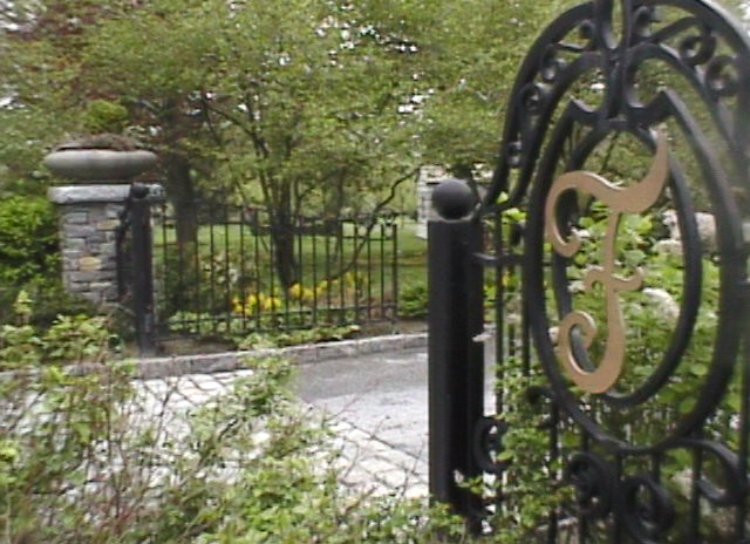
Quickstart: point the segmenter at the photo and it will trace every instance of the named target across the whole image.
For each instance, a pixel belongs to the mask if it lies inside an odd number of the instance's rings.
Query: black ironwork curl
[[[698,30],[698,34],[692,34],[687,36],[680,41],[678,48],[681,59],[690,66],[694,67],[706,63],[714,56],[717,45],[717,40],[708,27],[696,19],[684,19],[681,30],[688,27],[693,26]]]
[[[571,9],[549,26],[532,48],[522,68],[512,95],[518,97],[526,94],[527,102],[538,111],[539,95],[531,91],[538,82],[553,83],[548,95],[551,102],[558,93],[555,87],[567,86],[564,75],[573,69],[574,61],[550,64],[551,60],[559,57],[554,52],[577,54],[591,67],[597,66],[606,73],[606,85],[609,99],[600,114],[605,117],[617,116],[617,109],[622,103],[621,96],[633,92],[633,86],[623,81],[624,72],[632,69],[632,54],[641,46],[653,47],[664,53],[674,55],[678,60],[679,68],[685,75],[691,71],[698,71],[706,92],[718,93],[718,97],[723,98],[734,92],[733,78],[726,72],[727,62],[721,59],[711,70],[710,77],[704,78],[702,66],[711,61],[718,50],[719,37],[738,53],[747,47],[747,38],[739,25],[718,8],[705,2],[693,0],[654,0],[647,2],[623,0],[624,28],[627,33],[618,44],[613,37],[611,20],[615,4],[610,0],[596,0]],[[536,120],[531,131],[526,112],[514,106],[511,99],[504,141],[522,141],[527,161],[524,170],[536,167],[536,145],[531,145],[535,139],[544,140],[548,127],[543,119]],[[518,167],[519,161],[505,154],[500,160],[485,202],[487,206],[494,204],[498,196],[509,189],[517,198],[506,203],[508,207],[516,206],[524,194],[530,178],[523,171],[517,187],[507,187],[509,169]],[[652,27],[658,19],[658,10],[665,5],[684,10],[685,16],[656,31]],[[736,81],[748,81],[747,67],[743,62]],[[588,43],[581,45],[570,44],[570,37],[575,34]],[[667,42],[673,38],[680,38],[675,53]]]
[[[644,40],[652,36],[652,24],[658,21],[658,17],[655,8],[646,6],[641,7],[636,9],[633,19],[633,34],[640,40]]]
[[[545,83],[550,84],[554,83],[561,71],[565,69],[566,64],[564,60],[559,57],[557,47],[550,46],[545,53],[542,61],[541,78]]]
[[[674,91],[660,92],[651,104],[641,105],[636,97],[638,66],[652,60],[663,62],[699,91],[733,157],[736,171],[746,172],[746,150],[736,146],[737,127],[729,119],[730,104],[716,104],[734,93],[743,93],[745,101],[750,102],[748,91],[733,82],[750,79],[750,68],[727,55],[716,56],[716,41],[747,50],[747,39],[737,35],[737,29],[699,2],[685,3],[686,17],[660,31],[652,32],[655,8],[663,2],[639,3],[624,1],[625,35],[616,43],[612,34],[613,2],[596,2],[562,17],[581,17],[584,21],[560,23],[559,28],[580,28],[587,21],[595,23],[594,48],[581,52],[579,58],[563,66],[551,85],[541,85],[553,44],[539,42],[535,48],[541,56],[536,73],[522,73],[518,89],[525,104],[530,102],[538,120],[509,120],[508,127],[523,129],[513,141],[523,156],[514,158],[513,164],[519,164],[518,191],[507,205],[518,205],[533,178],[526,241],[525,295],[532,305],[530,316],[540,355],[562,407],[599,440],[621,447],[631,447],[615,441],[574,405],[578,403],[565,378],[560,376],[557,359],[547,333],[546,304],[541,270],[544,223],[544,203],[566,143],[575,125],[591,127],[590,135],[571,154],[575,159],[568,169],[583,164],[595,146],[611,133],[626,132],[648,142],[648,128],[673,118],[692,147],[714,207],[718,228],[718,245],[723,259],[734,262],[742,243],[740,213],[732,197],[727,171],[694,116]],[[669,436],[659,437],[653,447],[666,447],[700,427],[719,402],[729,381],[738,346],[739,331],[723,309],[713,364],[692,412],[686,415]],[[694,326],[700,287],[692,275],[687,275],[680,321],[663,364],[645,386],[629,396],[615,393],[604,396],[609,403],[626,408],[646,401],[657,394],[677,368]],[[697,239],[690,196],[677,162],[671,161],[673,191],[687,248],[686,267],[700,274],[700,244]],[[605,100],[596,110],[573,100],[548,128],[553,112],[563,107],[563,95],[576,79],[595,66],[606,67]],[[725,267],[726,275],[722,277],[722,307],[737,296],[734,287],[745,272]],[[682,53],[676,52],[665,40],[678,40],[684,32],[692,33],[681,41]],[[564,288],[556,306],[567,311]],[[554,258],[555,267],[568,266],[564,260]],[[502,175],[504,161],[502,157],[498,175]],[[554,37],[560,41],[560,32],[554,32]],[[564,278],[564,274],[556,273],[555,278]]]
[[[549,396],[550,458],[568,459],[563,476],[576,490],[582,542],[588,542],[586,520],[591,519],[615,532],[625,529],[636,542],[657,542],[701,535],[701,505],[737,511],[733,542],[747,542],[749,400],[744,401],[739,419],[739,446],[698,439],[722,407],[732,379],[742,370],[745,400],[750,390],[750,371],[740,365],[740,349],[747,332],[750,301],[743,298],[748,272],[748,212],[738,204],[738,189],[750,198],[750,122],[750,40],[746,31],[718,6],[707,0],[619,0],[622,21],[615,24],[615,0],[591,0],[560,15],[535,42],[521,69],[511,95],[498,165],[479,214],[489,214],[519,207],[527,211],[522,243],[512,246],[523,251],[523,313],[548,383],[529,397],[530,402]],[[584,169],[597,148],[614,135],[626,134],[642,144],[644,155],[652,155],[657,134],[667,124],[672,132],[669,137],[686,143],[678,154],[673,145],[669,162],[670,179],[660,205],[668,201],[675,208],[683,253],[683,274],[678,318],[661,357],[639,382],[582,395],[561,370],[550,332],[556,312],[560,321],[576,308],[570,285],[571,259],[547,248],[545,203],[560,173]],[[647,404],[682,379],[681,366],[692,341],[702,304],[704,273],[708,271],[695,214],[702,210],[694,185],[702,187],[701,198],[717,222],[715,261],[720,269],[717,325],[705,376],[696,382],[687,411],[669,410],[675,417],[641,443],[634,443],[629,429],[605,427],[606,416],[652,408]],[[692,457],[690,499],[668,493],[662,468],[687,451]],[[591,210],[571,194],[555,211],[560,232],[569,237],[580,218]],[[680,81],[672,87],[652,85],[652,95],[643,83],[652,66]],[[596,370],[581,339],[571,340],[584,372]],[[597,102],[587,103],[588,92],[575,94],[578,85],[596,78]],[[567,457],[571,427],[577,432],[582,451]],[[677,529],[676,518],[689,510],[692,517],[689,528]],[[633,462],[650,474],[625,477]],[[527,357],[532,373],[537,362]]]
[[[676,514],[674,505],[666,489],[651,477],[647,476],[636,476],[627,478],[621,483],[621,515],[628,532],[640,543],[649,543],[657,541],[662,536],[672,527],[675,521]]]
[[[704,464],[707,456],[713,457],[721,473],[721,484],[717,483],[704,474],[697,480],[696,485],[699,493],[714,506],[736,506],[741,504],[747,494],[746,478],[743,460],[725,445],[714,441],[704,440],[685,440],[681,446],[703,453]]]
[[[507,431],[507,425],[499,421],[494,417],[484,417],[476,422],[472,437],[472,446],[473,454],[479,467],[486,473],[498,475],[507,467],[507,463],[502,463],[497,460],[498,455],[502,450],[502,437]]]
[[[590,452],[580,452],[571,456],[565,469],[565,481],[574,487],[576,492],[576,499],[579,512],[586,517],[592,519],[598,519],[606,517],[612,511],[616,482],[615,471],[604,459]]]
[[[727,55],[723,55],[714,58],[708,63],[705,73],[706,85],[716,98],[720,97],[724,98],[736,95],[739,89],[739,77],[735,63],[735,59]]]
[[[523,107],[526,114],[533,115],[538,115],[541,111],[548,97],[548,93],[543,85],[534,83],[527,86],[522,90],[520,103]]]

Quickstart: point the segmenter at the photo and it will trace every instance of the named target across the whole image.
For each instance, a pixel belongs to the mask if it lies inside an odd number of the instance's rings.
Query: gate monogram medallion
[[[619,187],[596,174],[580,171],[569,172],[561,176],[552,186],[545,206],[546,234],[555,251],[563,257],[572,258],[581,248],[581,239],[573,232],[566,240],[561,232],[556,218],[560,199],[567,191],[578,191],[592,196],[609,208],[603,251],[603,266],[591,266],[584,279],[585,290],[590,290],[597,284],[603,285],[606,301],[607,335],[605,352],[597,369],[588,372],[578,360],[573,348],[573,336],[576,330],[580,331],[586,350],[590,347],[597,333],[597,326],[591,315],[583,311],[572,311],[563,318],[559,327],[557,356],[562,366],[572,381],[585,392],[597,394],[606,393],[618,382],[624,366],[626,351],[626,330],[618,293],[635,291],[641,288],[643,283],[643,273],[639,270],[630,278],[617,274],[616,244],[619,225],[624,214],[639,214],[647,211],[656,204],[669,179],[669,157],[666,139],[662,136],[659,140],[654,161],[648,174],[641,182],[628,187]]]

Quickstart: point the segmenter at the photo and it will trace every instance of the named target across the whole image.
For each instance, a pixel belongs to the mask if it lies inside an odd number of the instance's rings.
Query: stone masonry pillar
[[[157,159],[155,153],[137,148],[134,142],[118,135],[96,135],[76,142],[70,142],[59,147],[45,157],[44,163],[51,172],[75,184],[53,187],[48,190],[49,199],[58,206],[64,285],[69,292],[87,299],[104,310],[118,304],[117,233],[121,223],[121,215],[129,198],[132,179],[154,166]]]
[[[52,187],[48,193],[50,200],[58,206],[62,258],[63,280],[65,287],[70,293],[78,295],[105,309],[118,303],[116,232],[120,224],[120,216],[124,208],[130,189],[130,185],[85,185]]]

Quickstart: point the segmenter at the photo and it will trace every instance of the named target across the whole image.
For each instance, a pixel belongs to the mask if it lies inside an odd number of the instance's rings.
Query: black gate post
[[[483,345],[472,340],[483,330],[483,283],[482,266],[472,256],[481,251],[482,231],[480,222],[466,218],[477,200],[466,183],[451,179],[438,186],[433,193],[433,205],[444,221],[431,221],[428,226],[429,254],[429,371],[429,489],[433,500],[451,505],[454,511],[467,519],[471,531],[479,532],[482,507],[481,499],[457,482],[457,477],[465,482],[481,475],[472,444],[475,426],[483,415],[484,372]]]
[[[132,232],[133,283],[132,284],[136,339],[140,354],[144,356],[150,356],[156,352],[153,271],[151,217],[151,213],[148,187],[140,183],[132,184],[130,195],[130,217]]]

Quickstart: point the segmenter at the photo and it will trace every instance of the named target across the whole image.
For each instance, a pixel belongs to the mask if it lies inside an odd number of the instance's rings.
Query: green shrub
[[[127,368],[109,366],[87,376],[65,374],[59,367],[48,367],[35,374],[18,373],[0,384],[0,503],[0,533],[11,542],[35,542],[88,544],[257,542],[396,543],[435,542],[438,532],[460,543],[464,526],[441,509],[429,510],[422,501],[406,501],[397,496],[374,498],[343,489],[338,483],[337,453],[326,445],[328,432],[294,401],[287,384],[292,372],[288,362],[273,359],[252,362],[253,375],[236,383],[234,389],[216,402],[184,418],[188,428],[182,437],[168,434],[173,424],[162,415],[146,412],[133,388]]]
[[[6,323],[0,327],[0,371],[52,364],[72,364],[84,362],[104,362],[110,354],[109,348],[116,340],[107,328],[108,321],[105,317],[80,315],[69,316],[59,315],[46,330],[41,329],[33,324],[33,303],[27,292],[21,289],[13,305],[14,324]]]
[[[47,330],[61,315],[68,316],[83,315],[92,316],[96,314],[96,309],[90,301],[70,293],[65,289],[59,277],[49,277],[37,276],[25,284],[0,289],[0,324],[16,322],[19,316],[14,314],[14,302],[22,290],[29,294],[32,313],[30,319],[30,324],[41,330]]]
[[[88,105],[84,117],[84,126],[87,131],[92,134],[103,133],[121,133],[125,128],[129,118],[128,110],[119,103],[106,100],[99,99],[91,101]]]
[[[400,293],[398,310],[401,317],[408,318],[422,318],[427,316],[429,296],[427,284],[423,283],[414,283],[403,288]]]
[[[251,333],[238,342],[238,348],[242,350],[276,348],[333,341],[340,341],[354,337],[361,329],[356,325],[345,326],[315,327],[308,329],[266,333]]]
[[[6,288],[23,284],[35,277],[54,274],[59,275],[59,259],[56,215],[50,202],[41,197],[12,197],[0,201],[0,287]]]

